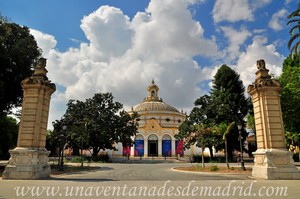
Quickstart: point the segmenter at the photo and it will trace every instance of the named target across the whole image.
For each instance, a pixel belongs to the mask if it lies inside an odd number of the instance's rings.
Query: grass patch
[[[189,167],[178,167],[173,169],[177,170],[186,171],[200,172],[204,172],[221,173],[233,173],[231,174],[238,173],[236,174],[243,173],[250,173],[252,169],[248,168],[247,167],[246,171],[242,170],[238,167],[230,167],[228,170],[228,168],[224,166],[220,166],[214,165],[203,167],[201,165],[197,164]]]
[[[66,162],[79,163],[81,163],[83,161],[85,163],[90,163],[94,162],[99,163],[112,162],[109,160],[109,156],[106,154],[101,154],[95,157],[87,156],[74,156],[68,157],[66,158]]]
[[[217,165],[213,165],[211,166],[210,167],[210,171],[215,171],[219,170],[218,166]]]

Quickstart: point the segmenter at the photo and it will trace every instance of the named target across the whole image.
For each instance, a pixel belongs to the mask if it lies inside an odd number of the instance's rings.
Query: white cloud
[[[30,34],[32,34],[35,38],[39,47],[43,50],[43,54],[49,54],[51,50],[55,48],[57,43],[57,42],[54,37],[55,36],[50,35],[34,29],[30,29]]]
[[[289,12],[285,9],[280,9],[279,11],[273,14],[271,19],[268,25],[268,27],[269,27],[275,31],[278,31],[283,29],[285,25],[284,20],[284,18],[285,20],[288,13]]]
[[[81,22],[82,22],[81,27],[90,43],[92,50],[96,52],[101,52],[101,54],[96,55],[98,59],[106,60],[112,56],[120,56],[125,53],[127,49],[131,46],[131,34],[129,18],[123,14],[121,10],[113,7],[106,6],[102,6],[94,12],[89,15],[84,17]]]
[[[252,9],[253,10],[255,10],[259,8],[263,7],[272,2],[272,0],[250,0],[249,2]]]
[[[180,109],[190,109],[195,99],[204,93],[197,85],[202,81],[210,79],[211,69],[199,67],[193,59],[195,55],[213,58],[220,55],[214,39],[204,37],[204,30],[200,23],[194,20],[188,8],[191,2],[199,1],[182,1],[172,0],[166,1],[152,0],[145,12],[139,12],[133,17],[132,21],[117,8],[104,6],[83,18],[81,27],[90,43],[81,43],[79,48],[71,48],[64,52],[55,51],[56,40],[51,36],[45,37],[49,43],[41,48],[49,50],[44,51],[44,56],[48,58],[47,67],[49,71],[48,78],[66,90],[58,90],[53,96],[51,104],[50,121],[60,118],[67,107],[63,108],[69,99],[75,99],[84,100],[91,97],[98,92],[112,92],[114,97],[128,108],[141,102],[147,94],[147,88],[153,77],[160,88],[159,95],[168,103]]]
[[[261,37],[257,36],[253,38],[253,42],[248,47],[245,52],[240,55],[236,68],[246,88],[255,80],[255,72],[257,71],[256,62],[257,60],[264,59],[266,63],[266,68],[269,69],[269,74],[273,74],[277,76],[281,74],[282,70],[282,65],[284,58],[284,57],[279,55],[276,51],[276,47],[272,44],[267,44],[267,41],[268,42],[266,37]]]
[[[145,12],[138,12],[131,20],[119,9],[108,6],[103,6],[83,18],[81,22],[81,26],[89,43],[81,42],[79,48],[71,48],[62,53],[55,49],[57,42],[53,36],[33,30],[32,33],[38,41],[38,45],[43,49],[43,55],[48,59],[47,66],[49,79],[57,85],[58,89],[53,95],[50,109],[49,128],[51,128],[51,122],[61,117],[65,111],[68,99],[75,99],[84,100],[91,97],[98,92],[111,92],[117,101],[121,102],[127,110],[131,107],[142,101],[147,94],[147,87],[153,78],[160,88],[159,95],[168,103],[176,107],[180,110],[189,111],[193,105],[194,100],[205,93],[201,90],[201,86],[211,80],[220,66],[221,62],[231,66],[239,73],[246,87],[255,80],[256,60],[264,59],[270,72],[277,75],[281,74],[281,66],[284,58],[277,53],[276,42],[268,42],[267,38],[259,35],[267,35],[267,29],[257,29],[251,30],[242,26],[233,24],[229,27],[224,26],[218,27],[228,41],[221,53],[216,42],[221,40],[215,35],[204,36],[205,31],[200,22],[195,20],[188,9],[192,3],[198,3],[202,1],[194,0],[179,1],[175,0],[152,0]],[[254,2],[249,6],[247,1],[217,1],[214,8],[214,16],[216,23],[224,20],[234,22],[242,20],[254,20],[250,7],[254,6]],[[203,67],[194,60],[194,56],[211,60],[211,66]],[[267,4],[269,0],[265,0],[260,4],[255,4],[255,6],[260,7]],[[217,57],[219,63],[214,63]],[[251,44],[247,44],[250,39]],[[233,67],[232,63],[237,63]]]
[[[250,31],[249,31],[244,27],[242,27],[238,30],[235,29],[231,27],[221,26],[221,30],[223,31],[225,36],[228,40],[229,41],[229,45],[226,49],[225,51],[226,57],[225,59],[228,60],[235,60],[240,54],[240,46],[243,45],[247,38],[251,36],[252,35]]]
[[[235,22],[243,20],[246,21],[253,21],[254,17],[251,9],[249,5],[247,0],[225,0],[227,1],[221,0],[216,0],[214,7],[212,12],[214,21],[217,23],[223,21]]]
[[[264,33],[268,30],[264,29],[255,29],[251,31],[254,32],[252,33],[259,34]]]

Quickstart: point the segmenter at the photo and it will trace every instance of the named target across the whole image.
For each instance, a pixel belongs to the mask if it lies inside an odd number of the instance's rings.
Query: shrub
[[[97,162],[108,162],[109,160],[109,156],[106,154],[101,154],[99,155],[95,156],[97,157],[90,157],[90,161]]]
[[[78,156],[75,156],[71,157],[72,158],[68,161],[75,163],[81,163],[82,159],[80,158],[83,158],[83,161],[86,162],[87,161],[87,157],[83,156],[84,157]]]
[[[210,167],[210,171],[215,171],[219,170],[218,166],[217,165],[213,165],[211,166]]]

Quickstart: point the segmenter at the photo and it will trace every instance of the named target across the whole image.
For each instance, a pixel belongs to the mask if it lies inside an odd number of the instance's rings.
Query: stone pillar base
[[[290,180],[293,179],[300,179],[300,173],[297,168],[294,164],[294,162],[292,158],[292,153],[284,149],[260,149],[253,153],[253,154],[255,158],[254,161],[255,163],[252,169],[252,177],[254,178],[271,180],[282,179]]]
[[[9,151],[10,155],[9,164],[6,166],[2,176],[3,179],[26,179],[30,180],[37,179],[46,178],[50,176],[50,165],[48,165],[48,156],[50,152],[48,151],[44,148],[24,148],[18,147],[14,149]]]

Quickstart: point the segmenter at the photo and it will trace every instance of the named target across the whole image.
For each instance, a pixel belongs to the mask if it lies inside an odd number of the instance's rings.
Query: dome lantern
[[[159,88],[155,83],[153,79],[152,82],[147,88],[148,94],[146,98],[145,98],[143,102],[137,105],[133,108],[133,111],[139,112],[139,113],[144,111],[165,112],[180,113],[177,109],[170,105],[164,102],[163,101],[162,99],[158,97],[158,92]]]
[[[155,84],[154,79],[153,79],[151,84],[149,85],[147,89],[148,93],[148,95],[146,99],[144,100],[147,101],[161,101],[158,96],[158,93],[159,87]]]

